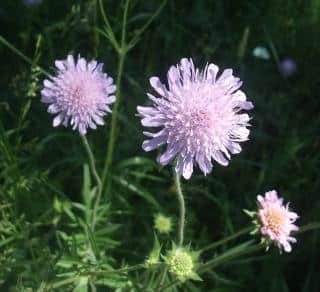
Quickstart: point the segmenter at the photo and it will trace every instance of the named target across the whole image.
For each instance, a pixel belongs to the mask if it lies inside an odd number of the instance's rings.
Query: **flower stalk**
[[[98,208],[100,203],[102,192],[102,183],[100,177],[97,172],[96,165],[93,153],[86,137],[87,136],[81,136],[83,144],[87,153],[91,171],[94,178],[96,182],[97,186],[96,198],[93,206],[91,226],[92,230],[94,230],[96,222],[96,217]]]
[[[128,11],[130,0],[126,0],[125,5],[122,22],[121,40],[120,45],[116,42],[116,50],[118,54],[118,62],[117,77],[116,84],[117,92],[116,97],[117,95],[116,101],[113,108],[113,114],[112,114],[108,145],[105,163],[102,176],[102,188],[104,187],[108,178],[110,168],[112,164],[113,158],[114,148],[117,136],[118,120],[118,113],[120,104],[121,90],[121,84],[123,73],[123,69],[127,51],[126,36],[126,28]],[[107,21],[109,29],[112,30],[108,21]],[[103,18],[106,18],[105,14]]]
[[[174,174],[176,189],[179,205],[179,217],[178,236],[178,242],[179,246],[182,246],[183,244],[184,236],[185,216],[185,203],[183,194],[181,186],[180,176],[174,169]]]

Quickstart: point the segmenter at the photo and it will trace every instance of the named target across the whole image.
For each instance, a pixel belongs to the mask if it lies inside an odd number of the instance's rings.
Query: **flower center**
[[[191,257],[188,253],[181,251],[173,255],[169,263],[169,270],[174,273],[178,275],[178,276],[185,277],[192,272],[193,266],[193,262]]]
[[[278,210],[270,209],[266,214],[266,218],[268,223],[268,226],[275,234],[279,234],[281,231],[282,227],[285,223],[285,216],[283,216],[282,212]]]
[[[72,83],[69,81],[71,84],[69,93],[70,99],[73,103],[77,103],[78,106],[87,107],[89,107],[95,105],[101,91],[101,89],[97,81],[92,78],[92,75],[87,72],[77,72],[77,75],[73,77]]]

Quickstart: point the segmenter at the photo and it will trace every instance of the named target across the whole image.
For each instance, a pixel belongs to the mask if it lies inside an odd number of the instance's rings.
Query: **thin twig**
[[[48,77],[50,77],[50,74],[45,70],[38,65],[31,59],[23,54],[21,51],[16,48],[9,42],[3,37],[0,34],[0,43],[1,43],[11,50],[20,57],[26,62],[32,66],[36,66],[39,68],[40,72],[47,76]]]

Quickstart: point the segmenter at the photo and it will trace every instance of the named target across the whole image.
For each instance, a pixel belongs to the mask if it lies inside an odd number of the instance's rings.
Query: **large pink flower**
[[[289,204],[283,206],[283,199],[278,197],[276,192],[277,191],[273,190],[265,193],[265,197],[260,196],[260,194],[257,198],[258,204],[260,208],[257,214],[260,226],[260,232],[267,240],[272,242],[276,244],[279,248],[283,247],[286,252],[291,252],[291,247],[290,243],[295,243],[296,239],[291,236],[291,231],[297,231],[298,227],[293,224],[299,216],[295,213],[290,211],[289,208]]]
[[[44,88],[41,92],[42,96],[41,102],[50,104],[48,108],[48,112],[56,115],[53,121],[54,128],[62,123],[65,127],[70,123],[73,129],[79,131],[81,135],[85,135],[88,127],[96,130],[96,125],[104,125],[103,116],[111,111],[109,105],[115,101],[114,93],[116,89],[112,78],[107,76],[102,70],[103,65],[94,60],[88,62],[79,56],[77,60],[74,60],[73,56],[69,55],[66,60],[54,61],[57,68],[57,75],[50,77],[50,80],[44,80]]]
[[[254,108],[252,104],[246,100],[246,95],[239,89],[242,83],[239,78],[234,77],[231,69],[224,70],[222,74],[217,78],[218,68],[215,64],[208,64],[203,71],[196,69],[191,59],[182,59],[179,65],[170,67],[167,75],[168,87],[161,83],[158,77],[150,77],[151,85],[160,97],[156,97],[150,94],[148,96],[152,102],[153,106],[138,106],[137,110],[142,118],[142,125],[148,127],[159,127],[160,131],[156,133],[144,132],[150,139],[143,142],[143,150],[151,151],[167,143],[167,150],[158,157],[158,162],[164,166],[177,157],[176,172],[188,179],[192,176],[194,162],[198,164],[201,170],[206,175],[212,171],[212,159],[225,166],[229,164],[230,153],[237,154],[242,150],[239,142],[246,141],[249,135],[248,124],[250,117],[242,111]]]

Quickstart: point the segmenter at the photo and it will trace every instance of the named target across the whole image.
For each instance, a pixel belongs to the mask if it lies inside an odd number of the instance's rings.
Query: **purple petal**
[[[162,96],[165,96],[167,91],[166,87],[164,86],[166,85],[163,85],[158,77],[151,77],[149,80],[151,85],[155,90],[157,92]]]

